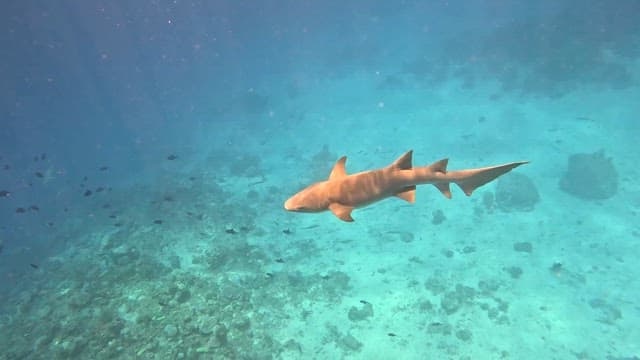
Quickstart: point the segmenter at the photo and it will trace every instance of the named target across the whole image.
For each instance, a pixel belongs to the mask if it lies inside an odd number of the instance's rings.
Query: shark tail
[[[494,180],[504,174],[521,165],[528,163],[528,161],[522,161],[520,162],[514,162],[501,165],[482,168],[454,171],[447,173],[452,180],[452,182],[459,186],[467,196],[471,196],[474,190]],[[450,191],[448,196],[443,191],[444,195],[450,198]]]

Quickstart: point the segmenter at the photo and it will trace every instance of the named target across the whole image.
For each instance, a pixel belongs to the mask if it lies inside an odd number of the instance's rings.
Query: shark
[[[412,162],[413,151],[409,150],[387,167],[348,175],[346,171],[346,156],[341,157],[335,164],[327,180],[315,183],[305,188],[285,201],[284,210],[295,212],[314,213],[330,210],[337,218],[346,222],[353,222],[352,211],[390,197],[397,197],[410,203],[415,203],[417,185],[432,184],[449,200],[452,196],[450,188],[451,183],[456,184],[467,196],[471,196],[474,190],[492,181],[502,175],[521,165],[529,163],[526,161],[519,161],[493,166],[461,170],[447,171],[448,159],[439,160],[427,166],[413,167]]]

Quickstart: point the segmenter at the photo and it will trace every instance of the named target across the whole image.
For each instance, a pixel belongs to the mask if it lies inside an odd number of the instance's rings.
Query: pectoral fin
[[[354,208],[352,207],[345,206],[338,203],[333,203],[329,205],[329,210],[337,217],[342,220],[346,222],[352,222],[355,220],[351,217],[351,213]]]

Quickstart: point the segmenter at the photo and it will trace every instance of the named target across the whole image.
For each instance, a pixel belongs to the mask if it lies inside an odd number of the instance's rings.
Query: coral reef
[[[568,160],[568,166],[567,170],[559,183],[560,189],[576,197],[587,200],[602,200],[607,199],[613,196],[617,193],[618,185],[618,175],[611,158],[604,155],[604,151],[601,150],[593,153],[579,153],[571,155]]]
[[[511,173],[499,178],[496,186],[495,197],[495,203],[500,210],[508,212],[513,211],[532,211],[540,198],[538,191],[531,179],[525,175],[520,173]]]

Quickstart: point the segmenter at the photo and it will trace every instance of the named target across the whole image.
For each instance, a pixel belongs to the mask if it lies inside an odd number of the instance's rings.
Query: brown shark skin
[[[423,184],[433,184],[442,192],[445,197],[451,198],[449,183],[455,183],[469,196],[477,188],[491,181],[528,161],[523,161],[494,166],[472,169],[453,171],[446,171],[448,160],[444,159],[423,167],[412,167],[412,151],[408,151],[393,163],[384,168],[347,175],[345,169],[346,156],[338,160],[328,180],[316,183],[304,189],[287,200],[284,205],[285,210],[297,212],[318,212],[330,210],[339,218],[344,221],[352,222],[351,212],[354,208],[359,208],[392,196],[397,196],[411,203],[415,202],[415,186]]]

